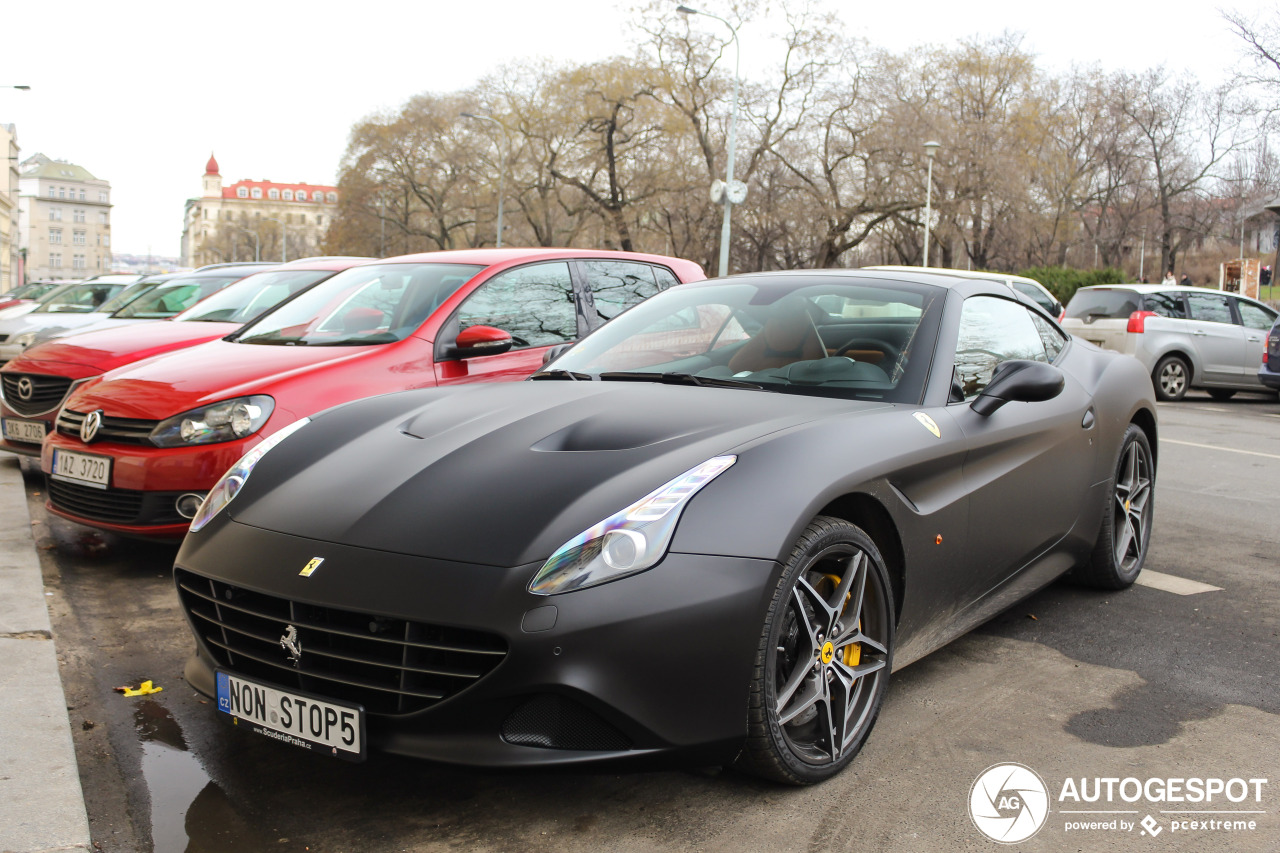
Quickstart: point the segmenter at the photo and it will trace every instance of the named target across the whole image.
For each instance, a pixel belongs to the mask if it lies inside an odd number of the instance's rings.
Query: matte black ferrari
[[[525,381],[395,393],[338,406],[275,434],[229,470],[205,501],[176,560],[176,585],[197,642],[185,676],[239,727],[306,749],[355,760],[375,749],[467,765],[506,766],[649,760],[730,763],[793,785],[821,781],[843,768],[861,748],[881,708],[891,671],[927,654],[1066,572],[1097,588],[1131,585],[1144,564],[1152,524],[1157,420],[1151,379],[1138,361],[1069,337],[1040,307],[1000,282],[926,272],[823,270],[746,275],[671,288],[604,325]]]

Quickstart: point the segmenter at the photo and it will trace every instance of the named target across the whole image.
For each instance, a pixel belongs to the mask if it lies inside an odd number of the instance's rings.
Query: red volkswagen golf
[[[231,465],[261,440],[306,416],[342,402],[392,391],[448,384],[520,380],[540,367],[547,348],[575,340],[642,299],[676,284],[705,278],[697,263],[654,255],[565,249],[491,249],[452,251],[405,256],[354,267],[308,289],[229,336],[114,370],[73,390],[57,417],[56,430],[43,442],[42,467],[49,476],[48,507],[54,513],[80,523],[128,535],[161,538],[182,537],[206,492]],[[359,488],[358,479],[341,488]]]
[[[38,457],[43,439],[52,430],[57,412],[73,388],[96,376],[140,360],[226,336],[298,291],[359,263],[367,263],[372,258],[325,258],[300,261],[265,269],[236,281],[166,321],[142,322],[110,319],[103,322],[120,324],[76,333],[32,346],[0,368],[0,450]]]

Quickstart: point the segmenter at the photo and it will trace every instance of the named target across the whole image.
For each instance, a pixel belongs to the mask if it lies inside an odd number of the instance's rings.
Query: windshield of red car
[[[561,376],[609,381],[657,381],[875,400],[918,401],[921,397],[945,291],[929,285],[815,276],[800,283],[763,278],[704,285],[685,285],[657,294],[596,331],[549,366],[549,379]]]
[[[316,285],[265,314],[238,333],[235,341],[252,344],[331,346],[335,345],[352,346],[393,343],[409,336],[452,294],[484,268],[480,265],[441,263],[398,263],[360,266],[342,272]]]
[[[333,275],[332,270],[279,270],[253,274],[230,285],[196,304],[186,311],[174,317],[174,321],[191,321],[224,322],[241,324],[251,321],[287,298],[316,282]]]

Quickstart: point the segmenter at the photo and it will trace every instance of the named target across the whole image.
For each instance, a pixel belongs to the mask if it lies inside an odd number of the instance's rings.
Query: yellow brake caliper
[[[851,667],[855,667],[860,663],[861,653],[861,643],[850,643],[842,649],[842,660],[845,665]],[[832,582],[837,589],[842,581],[841,577],[831,574],[823,575]],[[846,595],[846,604],[851,597],[851,593]]]

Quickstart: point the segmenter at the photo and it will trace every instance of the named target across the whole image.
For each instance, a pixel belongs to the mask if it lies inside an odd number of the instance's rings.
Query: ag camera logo
[[[978,776],[971,789],[969,801],[969,814],[976,828],[991,840],[1006,844],[1019,843],[1032,837],[1045,825],[1049,811],[1049,797],[1047,787],[1041,777],[1027,766],[1014,763],[1002,763],[991,766]]]

